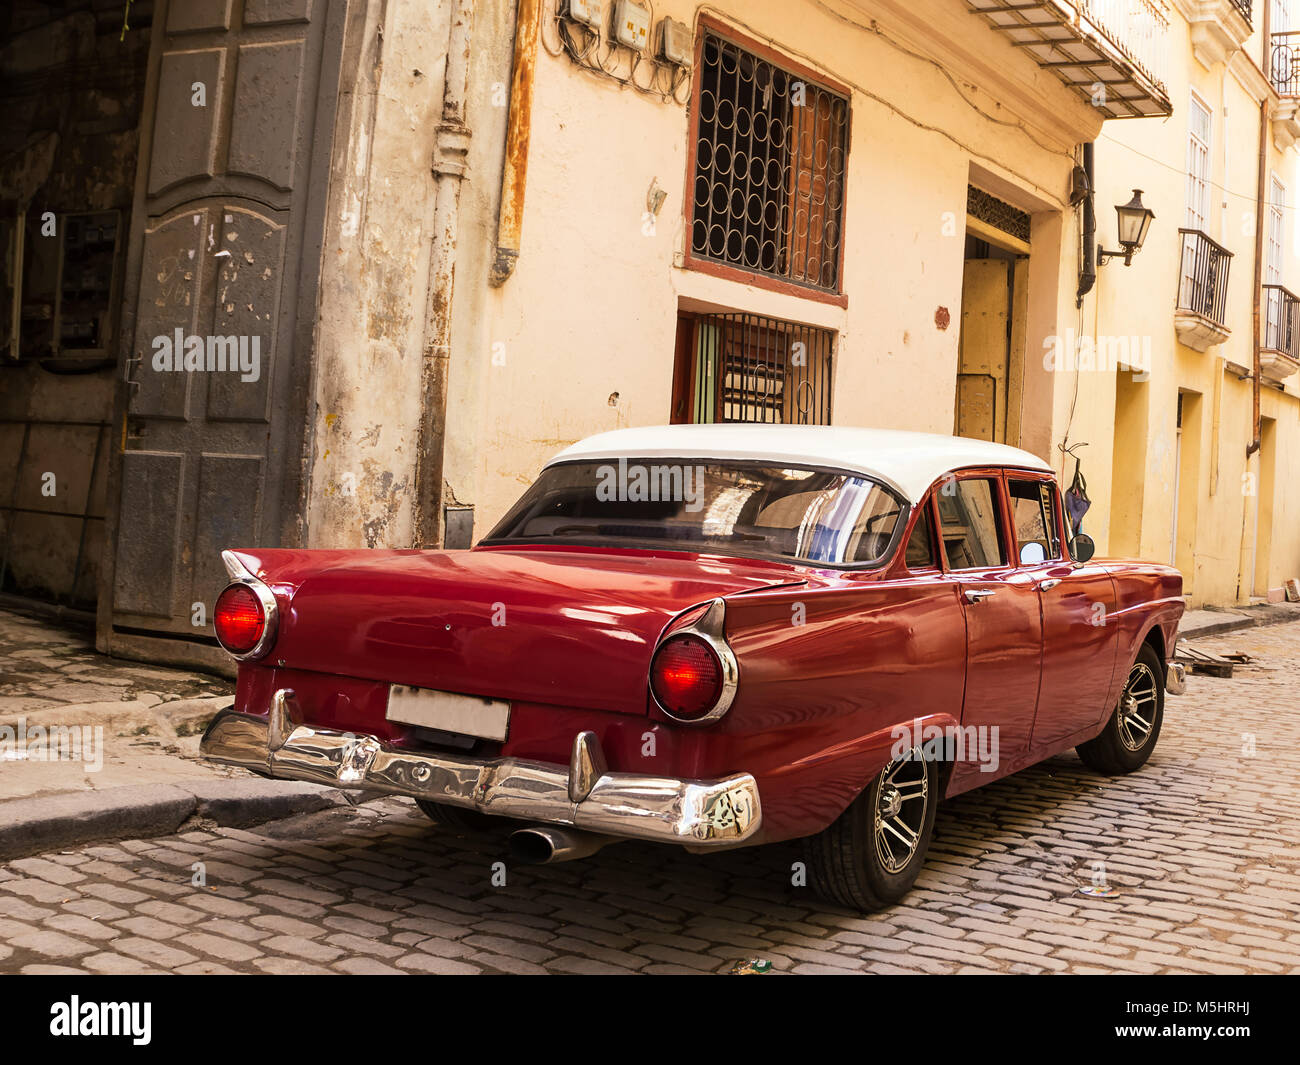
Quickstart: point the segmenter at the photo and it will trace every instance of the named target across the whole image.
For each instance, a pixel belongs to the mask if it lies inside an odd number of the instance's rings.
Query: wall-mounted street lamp
[[[1109,251],[1098,247],[1097,260],[1099,266],[1111,258],[1123,256],[1125,266],[1130,265],[1134,254],[1142,247],[1155,213],[1144,206],[1141,199],[1142,191],[1135,188],[1133,198],[1126,204],[1116,206],[1118,218],[1118,236],[1122,251]]]

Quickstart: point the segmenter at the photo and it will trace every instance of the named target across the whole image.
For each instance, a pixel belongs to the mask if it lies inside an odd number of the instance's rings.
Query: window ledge
[[[1227,326],[1197,312],[1183,308],[1178,308],[1175,315],[1175,327],[1178,338],[1185,345],[1203,353],[1214,346],[1222,344],[1230,337],[1231,331]]]
[[[688,250],[682,258],[679,268],[786,295],[844,308],[848,307],[848,295],[842,291],[833,291],[815,288],[772,275],[753,271],[715,260],[701,257]]]

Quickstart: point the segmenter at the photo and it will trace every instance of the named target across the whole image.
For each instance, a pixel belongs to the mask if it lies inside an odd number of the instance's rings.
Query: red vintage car
[[[201,744],[206,757],[267,775],[412,797],[433,819],[462,829],[514,819],[510,848],[518,861],[565,861],[629,837],[708,850],[803,838],[812,882],[829,899],[867,910],[899,900],[918,876],[940,801],[1074,747],[1086,764],[1108,775],[1139,769],[1158,742],[1165,694],[1183,690],[1183,669],[1170,661],[1183,605],[1179,572],[1162,564],[1094,561],[1087,536],[1069,537],[1053,470],[1034,455],[1002,445],[933,435],[833,427],[706,425],[620,430],[581,441],[554,458],[501,522],[472,550],[231,550],[223,554],[232,579],[213,612],[219,641],[239,662],[236,704],[214,719]]]

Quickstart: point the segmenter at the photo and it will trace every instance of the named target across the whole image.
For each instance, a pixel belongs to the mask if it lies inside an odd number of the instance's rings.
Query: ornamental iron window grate
[[[839,291],[849,110],[847,98],[796,75],[706,30],[697,75],[697,133],[691,238],[693,255],[821,290]]]
[[[830,424],[831,409],[833,332],[825,329],[751,314],[734,313],[702,316],[697,320],[692,420],[697,423],[734,422],[785,424]]]
[[[976,186],[970,185],[968,189],[967,214],[1027,244],[1030,240],[1031,224],[1030,215],[1001,200]]]

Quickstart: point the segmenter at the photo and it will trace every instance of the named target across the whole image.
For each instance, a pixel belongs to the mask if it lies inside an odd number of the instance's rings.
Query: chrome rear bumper
[[[1171,662],[1167,664],[1165,686],[1167,693],[1175,695],[1184,694],[1186,689],[1186,669],[1181,663]]]
[[[201,741],[201,754],[212,761],[238,766],[269,776],[407,796],[517,819],[573,826],[593,832],[698,847],[733,846],[752,837],[762,824],[757,784],[749,773],[716,780],[689,780],[607,772],[595,734],[583,731],[575,737],[570,766],[511,758],[481,759],[447,753],[415,752],[386,745],[374,737],[293,724],[293,690],[277,690],[267,718],[225,709],[214,718]]]

